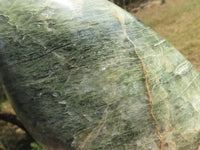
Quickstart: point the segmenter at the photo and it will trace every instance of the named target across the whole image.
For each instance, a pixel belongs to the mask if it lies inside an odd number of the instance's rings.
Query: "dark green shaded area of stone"
[[[120,8],[104,0],[65,0],[0,0],[0,68],[2,79],[12,100],[13,107],[26,127],[36,140],[49,149],[61,148],[68,150],[150,150],[197,150],[200,138],[199,132],[200,128],[200,81],[199,74],[187,60],[173,47],[148,27]]]

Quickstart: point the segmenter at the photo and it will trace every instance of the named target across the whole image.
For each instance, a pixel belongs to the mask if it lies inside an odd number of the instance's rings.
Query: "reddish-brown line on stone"
[[[134,52],[136,56],[139,60],[142,66],[143,71],[145,76],[145,84],[146,88],[149,101],[151,110],[151,115],[155,123],[158,137],[160,141],[160,150],[163,150],[163,142],[162,137],[160,132],[160,128],[157,120],[154,114],[153,109],[153,104],[151,94],[149,87],[150,83],[149,82],[149,77],[147,73],[146,67],[145,67],[144,63],[141,58],[138,54],[136,50],[136,47],[134,43],[133,42],[126,33],[127,32],[123,31],[125,36],[134,47],[135,48]]]
[[[124,16],[122,15],[121,14],[117,9],[114,9],[115,11],[116,16],[120,22],[121,24],[122,31],[124,35],[133,46],[135,50],[134,51],[134,52],[136,56],[139,60],[142,66],[143,71],[145,76],[145,84],[146,88],[149,101],[150,105],[151,113],[151,115],[155,123],[158,137],[160,141],[160,150],[163,150],[163,142],[162,137],[160,132],[160,128],[158,124],[158,122],[154,114],[153,109],[153,104],[150,91],[149,86],[150,85],[149,80],[149,76],[148,76],[146,68],[143,61],[139,55],[136,49],[137,48],[133,41],[131,40],[127,34],[124,22],[125,22]]]
[[[163,150],[163,142],[162,137],[160,132],[160,128],[158,124],[158,122],[154,114],[153,109],[153,104],[150,91],[149,86],[150,85],[149,80],[149,76],[148,76],[146,68],[141,58],[138,54],[136,50],[134,51],[136,55],[140,61],[142,65],[143,70],[145,75],[145,84],[146,88],[149,101],[151,110],[151,114],[154,121],[155,121],[157,133],[158,136],[160,141],[160,149]],[[135,48],[136,48],[136,47],[132,41],[131,41],[129,37],[127,37],[131,43],[132,43]]]

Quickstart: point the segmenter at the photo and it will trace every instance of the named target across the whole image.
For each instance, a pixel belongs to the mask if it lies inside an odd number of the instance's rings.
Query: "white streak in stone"
[[[189,62],[185,61],[184,62],[178,65],[174,72],[175,75],[180,75],[185,73],[189,71],[190,66]]]
[[[75,8],[75,6],[68,0],[52,0],[60,4],[67,6],[69,9],[74,10]]]
[[[165,42],[165,40],[162,40],[157,43],[153,45],[156,46],[157,46]]]
[[[59,104],[66,105],[67,103],[65,100],[63,101],[58,102]]]

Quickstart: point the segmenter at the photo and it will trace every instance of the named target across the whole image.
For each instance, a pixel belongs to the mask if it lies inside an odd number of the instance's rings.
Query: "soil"
[[[160,0],[145,0],[141,1],[138,3],[134,3],[130,4],[124,8],[126,9],[126,10],[132,13],[137,13],[137,12],[142,10],[143,9],[151,7],[154,7],[156,5],[160,5],[165,3],[167,1],[165,0],[166,1]]]

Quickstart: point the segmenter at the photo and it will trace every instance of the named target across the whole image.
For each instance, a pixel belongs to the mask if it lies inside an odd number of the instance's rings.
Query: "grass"
[[[200,71],[200,36],[200,4],[200,0],[166,0],[167,1],[165,4],[161,5],[153,5],[149,7],[143,8],[145,9],[140,9],[137,13],[133,13],[133,15],[149,26],[157,32],[174,46],[187,58],[191,61],[196,68]]]

